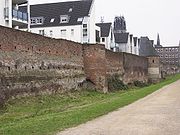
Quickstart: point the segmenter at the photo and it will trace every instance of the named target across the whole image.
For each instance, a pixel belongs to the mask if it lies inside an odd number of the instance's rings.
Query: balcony
[[[16,19],[22,21],[26,21],[27,23],[28,17],[27,13],[24,13],[20,11],[16,10],[13,9],[12,14],[13,19]]]
[[[12,0],[13,5],[17,5],[16,4],[18,5],[22,4],[27,3],[28,0]]]
[[[13,9],[12,12],[12,21],[13,25],[14,25],[18,26],[23,25],[28,23],[28,14],[24,12],[23,12]],[[9,21],[10,20],[9,13],[9,8],[4,8],[4,17],[6,21]]]

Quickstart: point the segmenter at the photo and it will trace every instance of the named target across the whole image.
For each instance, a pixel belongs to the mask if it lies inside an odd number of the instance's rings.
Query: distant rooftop
[[[109,35],[112,23],[97,23],[96,25],[100,27],[101,31],[101,37],[108,37]]]

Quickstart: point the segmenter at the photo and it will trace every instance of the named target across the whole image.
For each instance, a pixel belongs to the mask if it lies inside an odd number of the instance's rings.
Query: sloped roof
[[[31,12],[31,17],[43,17],[44,19],[44,23],[40,25],[33,25],[30,27],[40,27],[57,26],[63,26],[74,25],[78,25],[82,24],[82,21],[77,21],[78,19],[89,15],[89,14],[93,0],[83,0],[81,1],[72,1],[56,3],[40,4],[36,5],[32,5],[30,6]],[[63,15],[68,15],[69,19],[69,22],[67,23],[60,23],[60,16]],[[25,12],[27,7],[21,7],[20,10]],[[54,17],[54,22],[50,22],[52,18],[53,19]]]
[[[140,38],[139,49],[139,55],[142,56],[157,56],[157,52],[156,52],[154,47],[153,46],[151,39],[150,41],[148,37],[142,37]]]
[[[99,27],[100,27],[101,31],[101,37],[108,37],[109,35],[112,23],[99,23],[95,24]]]
[[[129,33],[114,33],[115,41],[115,43],[128,43],[128,41]]]

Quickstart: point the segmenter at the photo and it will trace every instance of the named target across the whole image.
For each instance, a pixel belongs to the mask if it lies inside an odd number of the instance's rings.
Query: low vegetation
[[[66,93],[62,95],[40,96],[16,99],[9,100],[7,104],[6,102],[5,108],[0,111],[0,134],[5,135],[37,135],[54,134],[67,128],[72,127],[108,113],[133,102],[148,95],[164,86],[173,82],[180,79],[180,75],[178,75],[169,77],[161,82],[157,84],[141,88],[137,88],[129,90],[112,92],[107,94],[102,94],[94,91],[86,90],[82,91],[78,91],[70,93]]]

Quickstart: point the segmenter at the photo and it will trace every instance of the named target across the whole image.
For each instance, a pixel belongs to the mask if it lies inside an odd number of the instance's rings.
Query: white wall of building
[[[89,37],[90,35],[89,39],[90,39],[89,43],[94,44],[96,43],[96,30],[95,32],[96,28],[95,21],[96,21],[95,10],[95,6],[94,1],[93,3],[90,10],[89,25],[89,32],[90,30],[89,35],[90,33]]]
[[[12,0],[1,0],[0,3],[0,25],[8,27],[12,27]],[[9,21],[6,21],[5,18],[4,14],[5,16],[5,12],[4,9],[7,8],[8,8],[9,12],[8,16],[9,14]]]
[[[2,0],[0,2],[0,25],[5,26],[4,14],[5,2],[6,1]]]
[[[51,27],[31,28],[31,32],[33,33],[40,34],[40,31],[44,30],[44,36],[50,37],[58,39],[65,39],[70,40],[72,41],[81,43],[82,41],[82,25],[76,25],[72,26],[61,26]],[[64,32],[65,31],[67,32]]]

